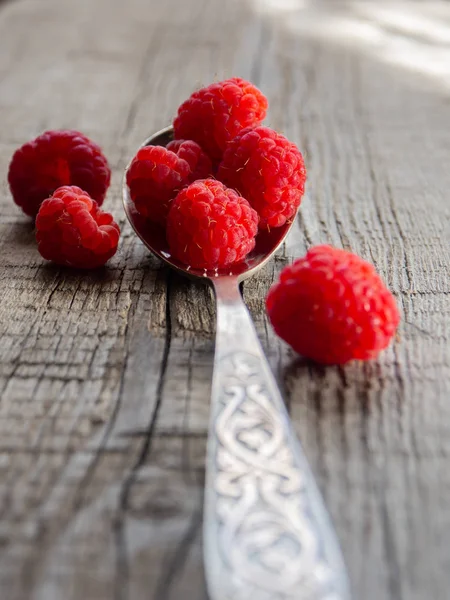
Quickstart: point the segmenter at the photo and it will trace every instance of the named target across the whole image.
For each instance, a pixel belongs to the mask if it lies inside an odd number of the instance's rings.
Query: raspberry
[[[36,219],[36,237],[40,254],[46,259],[62,265],[66,265],[81,268],[94,268],[102,265],[115,254],[118,244],[120,231],[111,214],[102,211],[86,192],[75,186],[63,186],[56,190],[53,195],[42,203]]]
[[[28,216],[35,216],[38,212],[40,204],[58,188],[65,185],[75,185],[79,186],[101,205],[103,201],[110,183],[111,172],[108,163],[99,146],[79,132],[70,130],[45,131],[35,139],[25,144],[14,153],[9,167],[8,180],[14,201]]]
[[[173,123],[175,138],[180,139],[191,139],[197,142],[207,153],[216,165],[220,160],[228,142],[232,139],[244,128],[259,124],[265,117],[268,104],[266,97],[252,84],[240,78],[232,78],[218,83],[214,83],[193,93],[178,109],[178,114]]]
[[[228,186],[234,188],[247,199],[260,216],[260,228],[280,227],[294,216],[300,204],[306,180],[306,171],[302,155],[296,146],[282,135],[266,127],[261,126],[254,128],[248,128],[236,136],[228,145],[218,172],[218,178]]]
[[[305,257],[284,268],[277,283],[271,288],[266,300],[267,311],[275,332],[299,353],[318,362],[328,364],[342,364],[354,359],[368,359],[376,357],[380,351],[387,347],[397,328],[400,318],[394,297],[384,284],[372,265],[352,253],[324,245],[311,248]]]
[[[189,183],[190,183],[198,179],[203,179],[212,175],[212,165],[211,160],[208,156],[197,143],[191,140],[173,140],[165,147],[169,150],[177,154],[180,159],[186,160],[188,163],[192,174],[189,177]]]
[[[211,172],[211,161],[195,142],[188,141],[170,142],[168,149],[160,146],[148,146],[140,149],[131,164],[127,172],[127,181],[130,191],[130,195],[139,213],[151,220],[162,225],[165,225],[170,206],[179,191],[197,177],[207,177]]]
[[[257,215],[246,200],[214,179],[197,180],[180,192],[174,201],[170,210],[167,223],[167,237],[172,256],[191,267],[210,269],[223,267],[242,260],[254,247],[258,221]]]

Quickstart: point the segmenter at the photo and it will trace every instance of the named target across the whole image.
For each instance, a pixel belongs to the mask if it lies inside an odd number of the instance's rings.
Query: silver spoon
[[[217,302],[217,331],[206,468],[204,516],[204,557],[207,585],[210,600],[349,600],[350,596],[346,572],[335,534],[317,486],[301,447],[297,440],[282,398],[261,347],[249,313],[239,292],[239,284],[254,274],[268,262],[286,238],[290,224],[258,235],[255,249],[244,262],[214,271],[204,271],[187,267],[171,257],[163,230],[148,223],[135,209],[124,176],[123,189],[123,202],[126,214],[134,230],[151,252],[182,275],[208,282],[214,289]],[[166,146],[174,137],[170,126],[148,138],[141,146],[156,145]]]

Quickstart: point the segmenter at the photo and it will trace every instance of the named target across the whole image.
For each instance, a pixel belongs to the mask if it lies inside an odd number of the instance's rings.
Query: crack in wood
[[[163,397],[163,391],[166,380],[167,366],[171,348],[172,320],[170,305],[170,300],[172,273],[168,271],[166,283],[166,337],[156,391],[156,402],[139,455],[128,476],[124,481],[119,497],[118,513],[115,520],[114,527],[116,549],[117,555],[115,600],[128,600],[129,570],[125,528],[125,524],[132,488],[136,481],[140,469],[146,461],[151,450],[153,437]]]

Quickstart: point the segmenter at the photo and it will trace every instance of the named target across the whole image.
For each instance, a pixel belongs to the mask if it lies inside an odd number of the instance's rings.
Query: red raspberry
[[[211,172],[211,161],[195,142],[187,141],[171,142],[169,149],[159,146],[148,146],[140,149],[131,164],[127,172],[127,181],[130,191],[130,195],[139,213],[151,220],[162,225],[165,225],[171,204],[178,192],[196,178],[208,176]]]
[[[258,216],[246,200],[214,179],[197,180],[180,192],[174,201],[170,210],[167,223],[167,236],[171,253],[175,258],[192,267],[210,269],[223,267],[242,260],[255,246],[255,237],[257,232]]]
[[[255,128],[248,128],[236,136],[228,145],[218,172],[218,178],[228,186],[234,188],[247,199],[260,216],[260,227],[265,228],[277,227],[284,224],[294,216],[300,204],[306,180],[306,171],[302,155],[296,146],[280,134],[267,127],[260,126]]]
[[[180,159],[186,160],[190,166],[191,174],[189,177],[189,183],[199,179],[207,178],[212,175],[212,165],[211,160],[208,156],[197,143],[191,140],[173,140],[165,147],[169,150],[177,154]]]
[[[39,209],[40,204],[58,188],[65,185],[76,185],[87,191],[101,206],[110,183],[111,172],[108,163],[99,146],[78,131],[64,130],[45,132],[35,139],[25,144],[14,153],[9,168],[8,180],[14,201],[18,204],[27,215],[35,216]]]
[[[397,328],[400,318],[394,297],[384,284],[372,265],[352,253],[324,245],[311,248],[305,257],[284,268],[277,283],[270,289],[266,302],[269,318],[277,334],[301,354],[318,362],[328,364],[340,364],[355,359],[368,359],[376,357],[380,351],[387,347]]]
[[[86,192],[75,186],[63,186],[41,204],[36,220],[36,236],[39,251],[44,258],[59,264],[71,266],[78,268],[94,268],[102,265],[116,253],[119,239],[120,231],[111,214],[102,211]]]
[[[212,84],[195,92],[178,108],[178,114],[173,123],[174,127],[175,138],[191,139],[197,142],[208,154],[216,165],[220,161],[228,141],[234,138],[243,128],[259,124],[265,117],[268,104],[266,97],[252,84],[240,78],[232,78],[221,82]]]

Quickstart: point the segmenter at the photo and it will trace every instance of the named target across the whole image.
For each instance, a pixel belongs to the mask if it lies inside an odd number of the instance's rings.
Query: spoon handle
[[[302,449],[296,439],[282,398],[259,342],[248,311],[243,302],[236,277],[221,277],[213,282],[217,300],[217,333],[206,476],[204,534],[204,554],[209,600],[346,600],[350,599],[345,568],[332,526]]]

